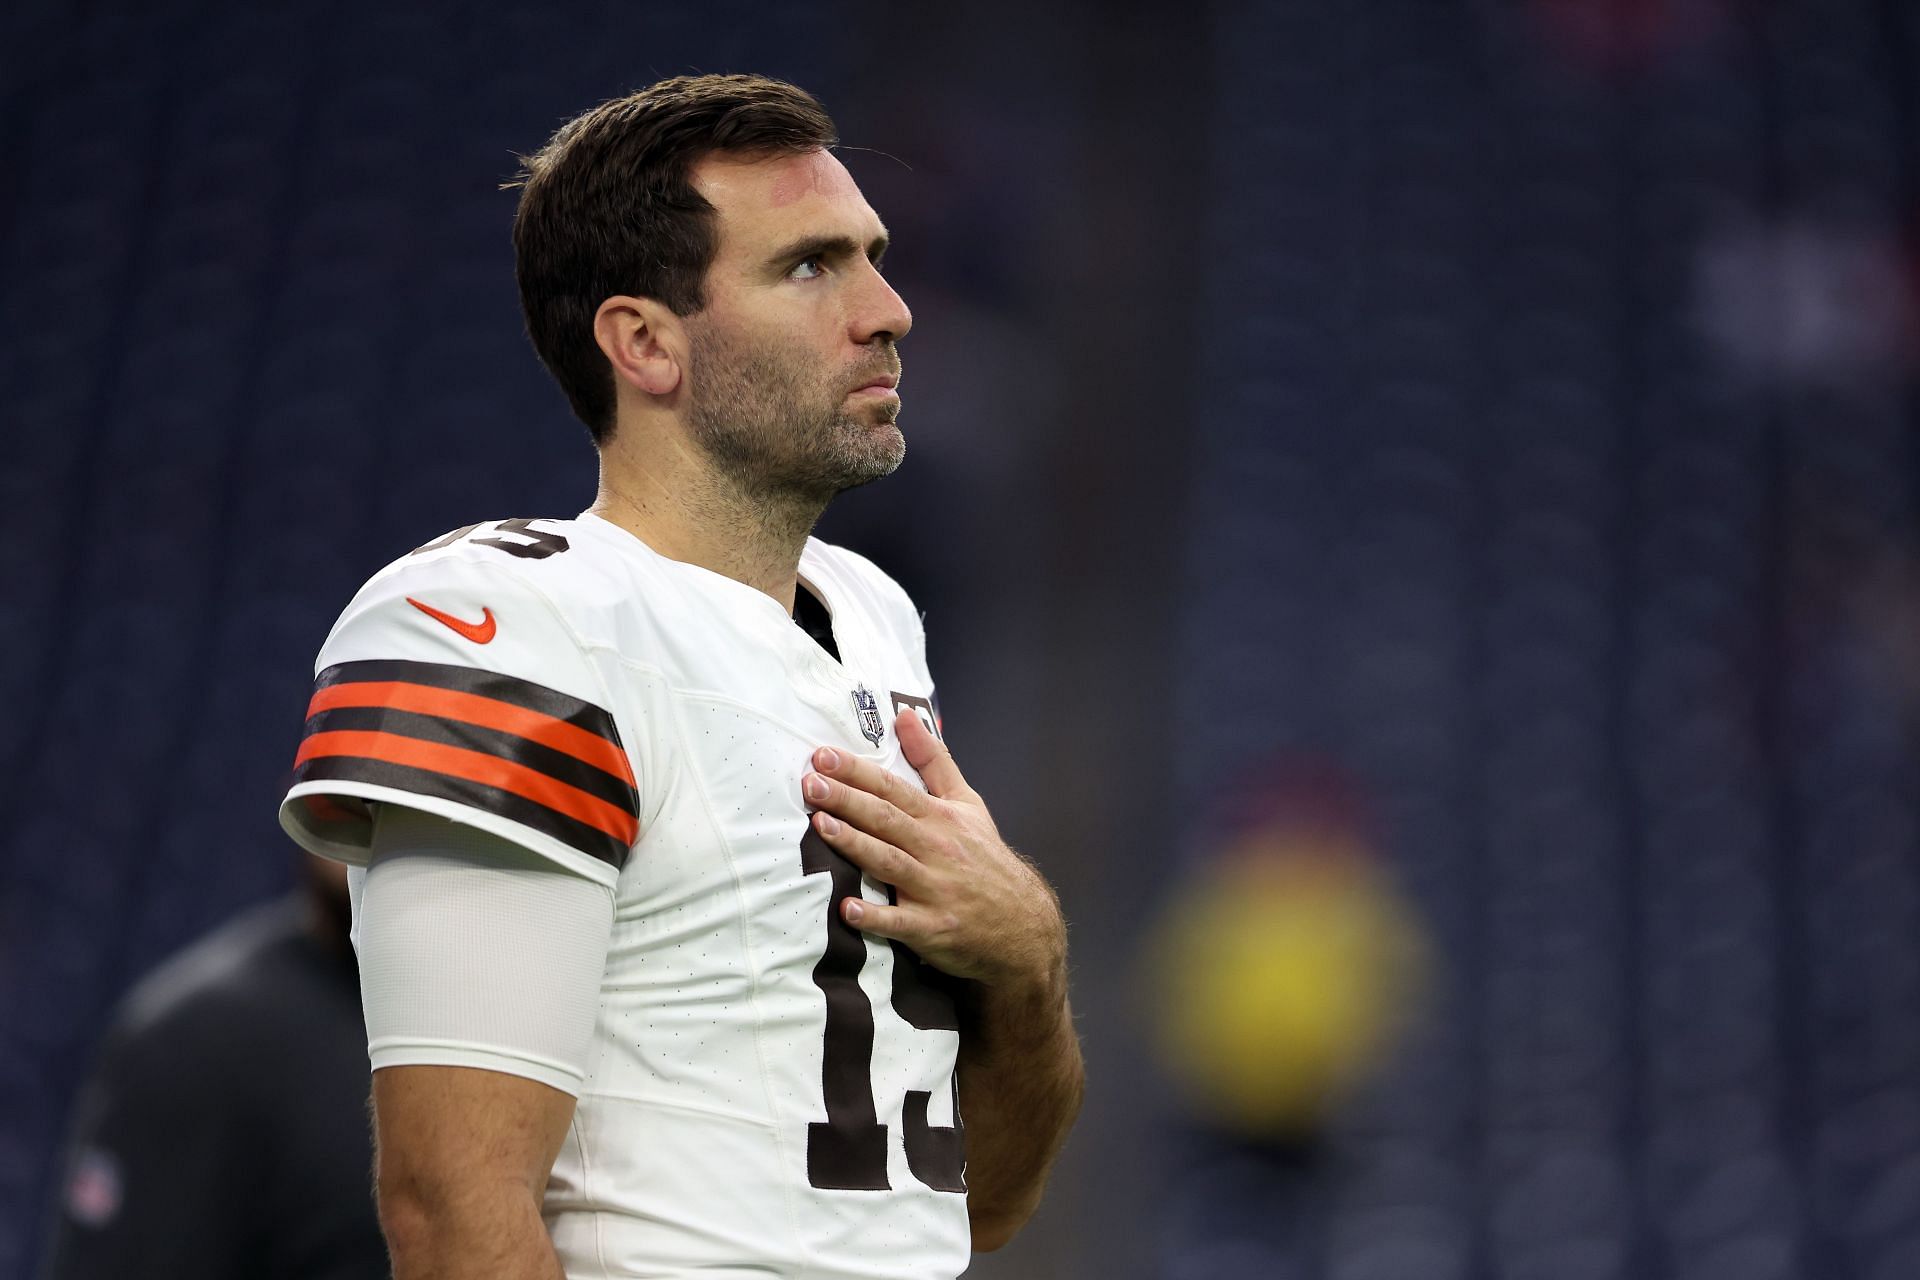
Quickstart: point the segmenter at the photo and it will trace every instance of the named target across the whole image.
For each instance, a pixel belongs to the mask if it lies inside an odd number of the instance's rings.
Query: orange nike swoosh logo
[[[477,622],[469,622],[444,612],[408,596],[407,602],[437,621],[445,625],[463,637],[477,644],[487,644],[495,637],[497,626],[496,621],[489,608],[483,606],[483,618]]]

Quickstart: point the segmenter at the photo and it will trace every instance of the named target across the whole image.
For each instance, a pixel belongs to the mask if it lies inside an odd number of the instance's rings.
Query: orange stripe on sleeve
[[[332,685],[316,690],[308,708],[308,717],[339,707],[389,707],[398,710],[439,716],[505,732],[557,750],[624,781],[629,786],[636,786],[625,752],[600,735],[539,712],[475,694],[404,682],[357,682]]]
[[[448,775],[507,791],[592,827],[629,845],[639,836],[636,816],[534,769],[481,752],[411,738],[385,732],[343,730],[311,734],[302,742],[294,766],[319,757],[361,757]]]

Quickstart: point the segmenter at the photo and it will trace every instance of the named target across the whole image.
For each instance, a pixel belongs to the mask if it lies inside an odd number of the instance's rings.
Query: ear
[[[594,317],[594,337],[611,365],[616,379],[651,397],[669,395],[680,386],[684,374],[685,334],[677,316],[653,299],[619,295],[603,300]]]

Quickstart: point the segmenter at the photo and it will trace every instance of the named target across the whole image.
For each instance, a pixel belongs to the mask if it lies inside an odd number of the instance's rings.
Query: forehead
[[[828,151],[818,150],[800,154],[750,158],[722,154],[705,157],[694,165],[690,184],[718,211],[723,228],[722,249],[756,247],[760,241],[785,241],[806,234],[845,234],[861,242],[881,233],[881,224],[844,165]]]

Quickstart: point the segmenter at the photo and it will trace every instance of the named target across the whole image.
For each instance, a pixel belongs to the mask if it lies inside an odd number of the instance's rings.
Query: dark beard
[[[845,410],[845,396],[824,377],[808,377],[805,357],[766,343],[746,345],[709,332],[695,336],[691,361],[695,389],[689,418],[695,442],[743,493],[762,501],[781,500],[823,504],[839,493],[892,473],[904,457],[904,440],[897,429],[898,401],[872,407],[869,421],[858,420]],[[871,372],[876,375],[899,368],[891,344]],[[842,383],[858,374],[838,374]]]

